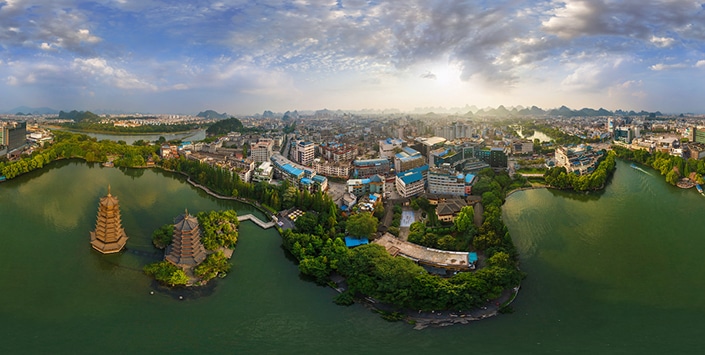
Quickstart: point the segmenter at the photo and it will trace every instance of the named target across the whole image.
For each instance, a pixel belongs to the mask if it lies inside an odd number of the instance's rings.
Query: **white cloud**
[[[142,80],[135,75],[130,73],[124,69],[111,66],[105,59],[96,57],[87,59],[77,58],[72,62],[75,69],[91,75],[98,79],[102,80],[118,88],[123,89],[158,90],[156,86],[146,81]]]
[[[705,60],[699,60],[695,65],[695,67],[700,68],[705,67]]]
[[[669,47],[676,41],[672,38],[666,37],[660,37],[652,36],[650,40],[650,42],[657,46],[657,47],[666,48],[664,47]]]
[[[653,71],[662,71],[676,69],[682,69],[687,67],[687,65],[682,63],[668,64],[662,63],[659,63],[652,65],[648,68]]]
[[[12,76],[8,76],[6,79],[6,84],[12,86],[16,86],[18,83],[18,81],[16,77]]]

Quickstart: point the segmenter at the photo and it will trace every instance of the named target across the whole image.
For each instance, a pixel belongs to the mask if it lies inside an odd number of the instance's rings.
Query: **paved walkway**
[[[267,229],[272,227],[276,224],[272,221],[265,223],[255,216],[251,214],[245,214],[247,215],[238,216],[238,221],[244,221],[249,220],[253,222],[259,226],[264,229]]]

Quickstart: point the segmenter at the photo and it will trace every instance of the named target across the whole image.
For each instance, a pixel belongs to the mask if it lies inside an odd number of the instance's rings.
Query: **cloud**
[[[670,47],[675,41],[673,38],[652,36],[650,40],[651,42],[652,43],[658,47],[662,47],[662,48],[666,47]]]
[[[687,67],[687,65],[683,63],[667,64],[662,63],[659,63],[652,65],[648,68],[653,71],[662,71],[676,69],[682,69]]]
[[[89,59],[76,58],[73,63],[74,69],[90,75],[97,79],[105,81],[109,84],[121,89],[131,89],[150,90],[154,91],[158,89],[155,85],[141,79],[137,76],[128,72],[127,70],[109,65],[105,59],[101,58],[87,58]]]
[[[420,77],[424,79],[428,79],[435,80],[437,79],[437,76],[433,73],[429,71],[426,72],[421,74]]]
[[[705,60],[699,60],[695,65],[695,67],[700,68],[701,68],[705,67]]]

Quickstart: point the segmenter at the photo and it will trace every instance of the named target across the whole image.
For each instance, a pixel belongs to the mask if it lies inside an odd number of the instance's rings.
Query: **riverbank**
[[[97,130],[87,129],[82,129],[68,128],[59,126],[49,125],[44,125],[41,127],[53,130],[59,130],[74,133],[88,133],[101,134],[123,136],[129,136],[133,135],[138,136],[161,135],[178,134],[183,134],[197,132],[203,128],[174,131],[162,132],[164,131],[144,132],[120,131]]]

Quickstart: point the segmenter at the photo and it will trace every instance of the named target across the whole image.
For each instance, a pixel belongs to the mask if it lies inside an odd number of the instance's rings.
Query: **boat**
[[[696,188],[701,195],[705,196],[705,194],[703,190],[703,189],[700,184],[695,184]]]
[[[7,176],[2,175],[4,176],[0,176],[0,182],[3,182],[7,180],[6,177]]]

